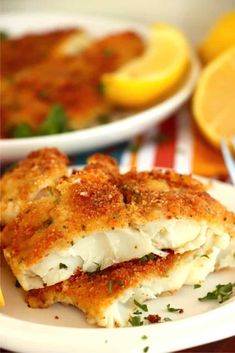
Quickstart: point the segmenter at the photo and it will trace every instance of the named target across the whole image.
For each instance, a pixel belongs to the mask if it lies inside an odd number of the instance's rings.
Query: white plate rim
[[[142,352],[145,346],[150,346],[149,353],[159,353],[170,352],[204,344],[226,338],[235,335],[235,299],[234,297],[221,306],[204,313],[199,314],[179,320],[162,324],[156,324],[138,327],[118,328],[83,328],[61,327],[30,322],[10,317],[4,314],[0,313],[0,323],[1,331],[0,335],[3,348],[14,350],[19,352],[36,353],[54,353],[75,352],[79,348],[80,353],[93,353],[97,352],[108,353],[119,353],[125,337],[128,335],[128,340],[125,340],[125,353]],[[209,181],[212,189],[215,188],[220,195],[229,195],[235,193],[235,187],[222,182],[201,178],[205,181]],[[145,340],[140,339],[143,335],[147,335],[149,339]],[[40,348],[40,342],[47,343]],[[12,332],[14,332],[14,341],[12,338]]]
[[[109,136],[112,136],[112,144],[121,142],[142,132],[154,124],[159,123],[168,117],[188,99],[195,85],[200,69],[199,61],[195,53],[191,51],[191,69],[182,87],[171,96],[162,102],[141,112],[135,114],[118,121],[113,122],[103,125],[61,134],[15,139],[0,139],[0,146],[1,151],[0,158],[5,160],[14,158],[14,153],[21,158],[24,155],[30,150],[43,147],[58,147],[62,148],[64,152],[70,153],[87,151],[99,147],[104,147],[111,144]],[[148,28],[144,23],[132,21],[118,20],[114,18],[102,16],[94,16],[78,14],[75,23],[84,25],[93,21],[95,25],[100,25],[103,23],[111,28],[110,31],[119,26],[126,28],[131,28],[135,29],[145,37],[148,32]],[[34,13],[18,14],[10,12],[9,14],[1,14],[0,19],[3,24],[18,18],[21,16],[27,20],[27,18],[38,20],[39,14]],[[48,21],[53,18],[70,19],[75,21],[75,15],[48,14],[44,13],[39,17]]]

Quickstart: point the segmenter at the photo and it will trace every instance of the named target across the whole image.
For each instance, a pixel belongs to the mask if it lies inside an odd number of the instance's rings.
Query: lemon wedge
[[[207,139],[216,147],[220,147],[220,143],[222,136],[230,143],[230,137],[235,134],[235,45],[234,47],[226,51],[206,66],[202,72],[197,85],[193,99],[193,112],[195,120],[200,129]]]
[[[120,68],[118,71],[103,75],[102,80],[104,87],[104,93],[109,100],[113,103],[120,106],[132,108],[150,104],[170,90],[173,86],[177,84],[187,69],[189,61],[189,47],[185,36],[177,29],[171,26],[164,24],[154,24],[151,29],[149,41],[146,49],[143,55]]]
[[[208,63],[219,55],[226,50],[234,46],[235,46],[235,10],[222,16],[218,20],[214,25],[209,32],[207,36],[199,48],[199,54],[203,62],[204,63]]]
[[[3,307],[5,304],[4,299],[1,288],[0,289],[0,307]]]

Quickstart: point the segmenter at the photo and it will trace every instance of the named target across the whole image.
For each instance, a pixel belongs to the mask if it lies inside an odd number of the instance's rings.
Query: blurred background
[[[235,0],[229,0],[214,1],[210,0],[163,0],[137,0],[85,0],[49,0],[40,1],[32,0],[0,0],[1,12],[7,14],[18,12],[24,15],[32,13],[39,15],[49,13],[54,15],[59,14],[87,15],[108,17],[117,20],[131,20],[148,25],[153,23],[162,22],[178,27],[189,39],[194,48],[198,51],[198,46],[205,41],[209,29],[213,28],[215,22],[225,14],[235,10]],[[179,172],[191,173],[228,180],[228,173],[220,149],[218,138],[210,137],[210,126],[205,122],[208,118],[204,117],[205,128],[194,122],[192,118],[191,100],[189,100],[188,105],[182,109],[177,114],[158,126],[154,137],[148,133],[144,136],[140,136],[121,144],[111,146],[106,149],[98,149],[99,152],[109,153],[117,158],[118,162],[126,167],[135,164],[143,168],[155,166],[164,167],[173,167]],[[71,157],[74,164],[84,164],[87,156],[97,150],[93,150],[86,153],[79,152]],[[226,122],[231,125],[226,131],[235,129],[232,119]],[[226,37],[232,30],[224,24],[222,30],[226,29]],[[209,60],[202,64],[208,65]],[[227,97],[223,97],[225,103]]]
[[[222,0],[218,1],[208,0],[164,0],[164,6],[161,0],[97,0],[45,0],[41,1],[35,0],[0,0],[2,12],[15,11],[21,11],[26,12],[35,11],[50,12],[79,13],[111,16],[120,19],[130,19],[140,21],[146,23],[151,23],[159,20],[168,22],[179,26],[189,34],[194,41],[200,40],[216,18],[235,7],[235,0]]]

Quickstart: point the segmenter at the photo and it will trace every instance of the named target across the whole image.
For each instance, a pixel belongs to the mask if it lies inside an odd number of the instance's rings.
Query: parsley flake
[[[167,322],[172,321],[172,319],[168,317],[166,317],[162,319],[164,320],[162,321]]]
[[[141,338],[141,339],[145,340],[149,337],[147,335],[143,335]]]
[[[201,287],[201,285],[199,284],[195,284],[193,288],[196,289]]]
[[[113,280],[110,280],[108,283],[108,293],[111,294],[112,293],[113,285]]]
[[[134,301],[135,305],[145,312],[148,312],[148,308],[146,304],[142,304],[138,302],[138,301],[134,299]]]
[[[143,321],[141,321],[141,316],[135,316],[133,317],[129,317],[131,318],[127,321],[133,326],[141,326],[143,325]]]
[[[233,283],[229,282],[229,283],[222,285],[223,284],[218,284],[213,292],[208,292],[206,296],[201,298],[198,298],[199,301],[213,300],[217,300],[219,302],[217,303],[222,303],[229,299],[232,296],[233,292],[233,288],[235,287],[235,283]]]
[[[139,315],[143,313],[141,311],[137,309],[137,310],[132,313],[135,315]]]
[[[21,288],[21,286],[18,280],[16,280],[15,283],[15,287],[20,288]]]
[[[59,269],[67,269],[68,268],[66,264],[62,263],[59,264]]]
[[[167,309],[170,313],[171,312],[183,313],[183,309],[181,308],[174,308],[169,305],[171,304],[167,304]]]
[[[149,349],[149,347],[147,345],[143,350],[144,353],[147,353]]]
[[[201,256],[201,257],[205,257],[205,258],[209,259],[209,256],[206,254],[202,255]]]
[[[97,118],[99,124],[101,124],[101,125],[109,123],[111,121],[111,117],[107,114],[103,113],[104,114],[99,114]]]
[[[145,262],[146,261],[155,259],[155,255],[152,253],[148,254],[143,256],[144,257],[139,258],[140,261]]]
[[[105,86],[103,82],[101,80],[97,85],[96,87],[98,92],[100,95],[104,95],[105,91]]]

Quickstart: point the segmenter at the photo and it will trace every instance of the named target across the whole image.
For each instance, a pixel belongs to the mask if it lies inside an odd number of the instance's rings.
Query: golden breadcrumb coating
[[[145,261],[138,259],[114,265],[102,271],[98,271],[91,274],[78,271],[78,272],[67,280],[52,286],[47,287],[30,291],[26,293],[26,301],[29,306],[33,308],[45,308],[57,302],[71,304],[77,307],[85,313],[89,322],[101,324],[105,314],[105,311],[129,289],[140,287],[143,281],[150,280],[154,278],[158,278],[167,277],[170,271],[174,271],[174,269],[182,259],[188,255],[188,253],[183,255],[175,255],[172,253],[163,259],[156,256],[149,260]]]
[[[2,236],[2,242],[6,259],[16,276],[31,266],[38,263],[51,252],[69,248],[71,243],[90,235],[103,231],[119,229],[130,227],[139,227],[153,221],[165,219],[174,219],[193,220],[206,223],[232,235],[234,231],[234,216],[232,212],[228,212],[225,207],[211,197],[204,189],[201,183],[196,181],[190,176],[180,176],[173,172],[154,171],[141,173],[133,172],[122,175],[118,173],[117,165],[110,157],[97,155],[90,158],[90,164],[82,170],[74,172],[71,176],[60,179],[42,198],[32,201],[20,214],[16,219],[4,228]],[[31,184],[31,178],[27,182]]]
[[[63,44],[65,40],[67,40],[72,36],[80,34],[83,32],[81,29],[75,28],[68,29],[63,29],[42,33],[28,34],[18,38],[13,38],[7,39],[1,42],[1,75],[4,76],[10,77],[17,72],[27,67],[37,64],[42,61],[46,59]]]
[[[172,171],[153,170],[149,172],[140,172],[132,171],[123,175],[121,190],[125,201],[129,206],[132,216],[132,222],[135,224],[142,224],[152,220],[164,218],[169,219],[173,218],[182,219],[192,219],[198,221],[204,220],[213,225],[217,225],[232,234],[234,234],[234,214],[228,211],[224,206],[209,195],[205,190],[205,186],[200,182],[188,175],[182,175]]]
[[[4,174],[0,180],[1,198],[0,207],[1,219],[1,223],[4,224],[8,223],[14,219],[17,215],[25,206],[28,202],[40,197],[40,191],[45,188],[51,186],[61,177],[67,174],[67,170],[68,158],[56,149],[52,148],[46,148],[41,150],[30,153],[26,159],[18,163],[15,167]]]

